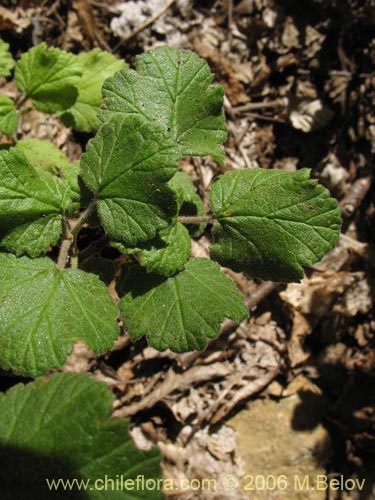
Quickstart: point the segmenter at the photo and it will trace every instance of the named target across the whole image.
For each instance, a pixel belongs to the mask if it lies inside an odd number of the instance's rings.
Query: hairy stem
[[[86,221],[89,216],[92,212],[96,204],[96,199],[93,199],[90,203],[88,207],[82,213],[78,219],[75,225],[71,231],[70,232],[74,239],[75,239],[77,235],[82,227],[82,226]]]
[[[21,94],[17,100],[16,99],[15,105],[15,107],[19,112],[20,110],[27,100],[28,100],[29,96],[25,94]]]
[[[77,269],[77,256],[78,252],[76,242],[77,236],[83,225],[93,210],[96,204],[96,200],[94,198],[90,203],[88,207],[81,214],[73,228],[69,230],[67,221],[63,221],[64,229],[64,234],[57,262],[57,266],[61,271],[65,268],[69,260],[71,248],[73,245],[72,260],[73,258],[72,267]]]
[[[180,216],[178,217],[178,221],[183,224],[187,224],[208,223],[212,223],[216,219],[214,215],[207,215],[203,216]]]
[[[68,239],[68,238],[63,240],[61,245],[59,254],[57,262],[57,266],[60,270],[64,269],[69,259],[69,251],[73,241],[72,238]]]

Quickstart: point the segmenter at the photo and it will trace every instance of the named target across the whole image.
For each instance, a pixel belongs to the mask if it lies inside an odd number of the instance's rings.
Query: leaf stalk
[[[179,216],[177,221],[183,224],[188,224],[207,223],[211,223],[215,221],[216,219],[214,215],[207,215],[203,216]]]
[[[83,225],[86,221],[89,216],[92,212],[96,205],[96,199],[93,199],[90,203],[88,207],[83,211],[73,228],[69,231],[65,231],[64,238],[61,245],[59,254],[57,262],[57,266],[61,271],[65,268],[69,260],[69,254],[72,246],[73,246],[72,259],[74,259],[74,268],[78,267],[77,266],[77,260],[76,258],[78,253],[76,244],[77,236]]]

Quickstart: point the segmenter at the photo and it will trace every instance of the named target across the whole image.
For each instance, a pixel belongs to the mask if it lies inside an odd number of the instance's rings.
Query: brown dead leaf
[[[325,105],[323,103],[320,99],[303,99],[296,98],[290,99],[289,110],[289,119],[293,127],[306,133],[313,132],[326,126],[330,122],[334,115],[333,111]]]
[[[133,364],[131,360],[127,360],[126,362],[121,365],[117,371],[119,378],[125,382],[134,378],[133,365]]]
[[[368,282],[364,277],[364,274],[360,273],[356,273],[356,279],[348,289],[344,295],[343,300],[335,306],[335,311],[344,315],[351,317],[353,317],[359,314],[369,314],[373,307],[372,291]]]
[[[85,34],[90,40],[91,44],[95,42],[96,38],[95,31],[96,33],[96,22],[93,13],[91,4],[84,0],[73,0],[73,7],[76,12],[81,24],[83,30]]]
[[[352,77],[350,73],[332,72],[328,81],[326,82],[324,90],[332,101],[341,105],[343,112],[345,109],[347,89]]]
[[[276,67],[278,71],[284,71],[285,68],[298,64],[298,60],[297,56],[293,53],[288,53],[284,55],[281,55],[276,61]]]
[[[305,361],[309,356],[309,352],[305,346],[305,341],[321,318],[334,314],[354,316],[358,313],[369,311],[372,305],[368,286],[361,271],[356,273],[327,271],[320,274],[315,274],[310,278],[306,278],[299,284],[295,283],[289,284],[285,291],[280,292],[280,297],[292,307],[292,313],[293,323],[288,344],[288,350],[291,366],[294,367]]]
[[[240,20],[238,27],[241,33],[247,36],[249,46],[253,46],[256,45],[257,41],[262,38],[266,36],[269,31],[269,27],[264,20],[252,17],[243,18],[243,16]]]
[[[320,175],[320,181],[333,193],[340,197],[341,199],[347,190],[349,181],[350,179],[350,175],[347,169],[343,167],[336,154],[331,152],[323,159],[322,164],[323,168]]]
[[[268,66],[266,57],[262,55],[259,58],[259,63],[256,65],[254,65],[254,79],[251,81],[250,86],[253,90],[264,85],[268,80],[271,73],[271,68]]]
[[[111,52],[112,50],[102,36],[97,27],[95,17],[92,9],[92,5],[86,0],[73,0],[73,7],[77,14],[83,30],[84,34],[89,40],[92,45],[96,42],[104,49]]]
[[[318,396],[322,395],[322,390],[308,378],[304,374],[300,374],[296,375],[282,393],[282,397],[287,397],[298,393],[302,391],[305,392],[309,392]]]
[[[214,48],[207,46],[197,35],[193,35],[192,39],[195,51],[199,54],[199,56],[207,60],[207,61],[214,71],[218,81],[224,88],[227,96],[233,106],[248,101],[248,97],[245,91],[244,86],[238,79],[235,73],[223,54]]]
[[[70,50],[72,45],[75,43],[79,43],[79,44],[83,43],[84,39],[77,13],[73,9],[68,12],[66,35],[64,46],[64,50]]]
[[[299,32],[293,21],[292,17],[287,17],[285,23],[283,32],[281,38],[281,40],[284,46],[289,49],[294,48],[300,48],[299,36]]]
[[[28,9],[26,12],[23,8],[18,7],[13,10],[8,9],[0,5],[0,30],[10,30],[14,29],[18,32],[21,32],[30,26],[33,13],[34,13],[34,9]]]
[[[308,359],[310,355],[310,350],[305,345],[305,339],[312,331],[315,321],[302,314],[297,310],[293,310],[293,323],[289,339],[287,345],[290,367],[296,367]]]
[[[305,43],[306,49],[305,47],[304,53],[306,54],[307,58],[311,59],[317,55],[320,51],[325,40],[326,36],[321,33],[312,26],[307,25],[305,35]]]
[[[344,234],[341,234],[338,242],[335,248],[324,256],[320,262],[314,265],[314,269],[320,271],[325,271],[329,270],[334,271],[339,271],[345,268],[350,264],[363,258],[366,252],[367,247],[367,243],[360,242],[355,239]]]
[[[360,278],[363,277],[362,273],[339,272],[327,271],[320,274],[315,274],[310,278],[304,278],[301,283],[290,283],[285,291],[280,292],[280,297],[294,309],[302,314],[315,316],[316,318],[320,318],[326,315],[331,309],[337,297],[342,296],[347,289]]]
[[[96,356],[94,352],[87,347],[83,341],[78,341],[74,343],[73,351],[67,359],[64,365],[61,369],[64,372],[68,372],[79,373],[88,372],[92,366],[96,363]]]

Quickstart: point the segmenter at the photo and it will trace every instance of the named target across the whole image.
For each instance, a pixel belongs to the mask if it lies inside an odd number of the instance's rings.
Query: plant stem
[[[214,215],[207,215],[203,216],[180,216],[178,217],[178,221],[183,224],[187,224],[208,223],[212,223],[215,219]]]
[[[75,256],[72,256],[70,261],[71,269],[78,269],[78,255],[73,255]]]
[[[15,102],[15,106],[18,111],[19,111],[27,100],[28,100],[29,96],[25,94],[26,95],[22,95],[22,93],[19,100]]]
[[[63,270],[65,267],[68,261],[69,257],[69,251],[73,241],[71,237],[70,239],[65,239],[63,240],[61,245],[59,254],[57,264],[58,269]]]
[[[93,199],[90,203],[88,207],[83,211],[72,230],[71,229],[70,233],[73,237],[75,239],[82,226],[86,221],[89,216],[93,210],[96,204],[96,199]]]
[[[61,271],[65,268],[68,262],[69,258],[69,253],[73,244],[73,253],[72,257],[74,260],[72,267],[75,268],[77,267],[77,252],[76,239],[79,232],[83,225],[94,208],[96,204],[96,199],[93,199],[90,203],[88,207],[82,213],[78,219],[74,227],[70,231],[68,228],[68,223],[64,224],[64,238],[61,245],[59,254],[57,262],[57,266]]]

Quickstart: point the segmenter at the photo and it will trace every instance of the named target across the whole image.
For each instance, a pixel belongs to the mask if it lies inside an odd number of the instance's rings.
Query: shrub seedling
[[[0,131],[11,136],[18,127],[18,114],[29,98],[39,111],[58,114],[65,124],[86,132],[99,128],[78,163],[71,164],[54,145],[37,140],[20,140],[0,154],[0,366],[19,374],[35,377],[62,366],[78,339],[99,355],[110,349],[120,332],[119,318],[134,340],[146,335],[150,345],[160,350],[169,349],[178,352],[204,349],[208,338],[215,338],[225,317],[239,322],[249,315],[243,299],[233,283],[220,269],[220,265],[263,279],[286,282],[299,281],[303,276],[303,267],[314,264],[335,245],[340,230],[340,214],[337,202],[305,169],[293,172],[255,168],[225,172],[212,183],[208,214],[187,173],[178,172],[180,159],[187,156],[210,156],[221,163],[225,160],[221,144],[227,139],[223,111],[223,87],[212,84],[213,76],[206,62],[192,52],[162,47],[138,56],[135,70],[129,69],[125,63],[98,49],[78,56],[41,44],[22,56],[15,67],[15,82],[23,95],[15,105],[7,96],[0,96]],[[30,428],[41,426],[36,416],[25,412],[32,390],[43,408],[50,406],[56,390],[62,391],[60,401],[76,401],[77,391],[96,401],[102,386],[82,375],[57,374],[50,378],[44,391],[42,381],[14,388],[6,396],[9,405],[0,415],[0,424],[12,420],[26,422]],[[109,244],[128,257],[116,277],[120,303],[116,305],[105,286],[116,276],[112,262],[101,257],[90,258],[90,250],[97,248],[95,243],[79,251],[78,238],[85,223],[92,227],[102,226]],[[38,448],[39,452],[75,456],[75,448],[86,443],[60,443],[55,434],[56,423],[52,417],[50,440]],[[212,230],[214,242],[210,248],[211,259],[191,257],[191,238],[198,238],[206,228]],[[111,435],[115,442],[124,425],[106,423],[90,431],[100,445]],[[0,75],[9,76],[15,64],[5,43],[0,42]],[[85,477],[89,475],[92,458],[83,455],[72,464]],[[96,425],[107,411],[99,401],[92,425]],[[17,437],[19,443],[28,444],[20,426]],[[59,247],[57,262],[52,259],[50,250]],[[11,402],[17,397],[23,409],[19,411]],[[81,425],[78,415],[72,425]],[[73,414],[81,407],[78,399]]]

